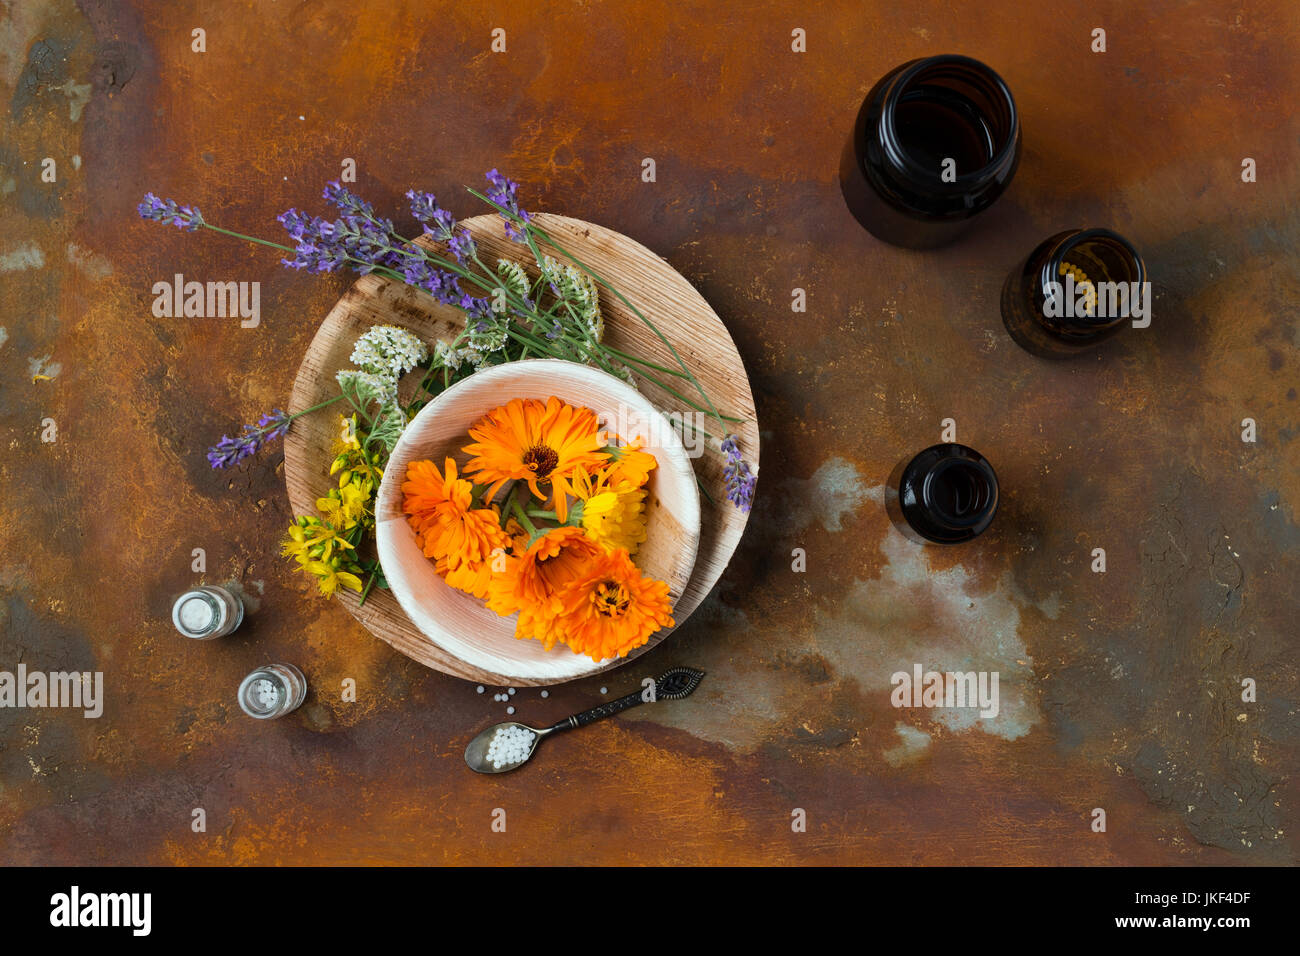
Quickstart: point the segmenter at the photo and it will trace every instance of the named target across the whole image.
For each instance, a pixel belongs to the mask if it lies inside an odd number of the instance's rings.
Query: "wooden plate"
[[[536,214],[536,223],[617,289],[664,332],[722,413],[745,419],[731,426],[750,465],[758,472],[759,438],[752,395],[743,364],[727,329],[700,294],[663,259],[630,238],[596,225],[552,214]],[[461,313],[402,283],[370,275],[361,277],[326,316],[305,355],[294,384],[289,411],[305,409],[337,395],[336,371],[352,367],[349,358],[355,340],[374,324],[391,324],[411,330],[427,342],[455,337],[463,323]],[[675,606],[674,616],[679,628],[717,582],[741,538],[748,516],[726,501],[722,475],[726,457],[711,443],[693,462],[702,487],[700,539],[692,577]],[[509,676],[467,664],[430,641],[411,622],[390,592],[373,589],[363,606],[356,595],[346,591],[338,598],[367,629],[406,655],[427,666],[468,680],[501,686],[512,682]],[[338,428],[338,407],[329,407],[296,420],[285,441],[286,484],[294,514],[315,514],[315,501],[333,486],[327,473]],[[668,348],[624,305],[602,288],[601,299],[608,345],[666,367],[676,367]],[[508,257],[534,269],[528,249],[508,240],[495,213],[466,220],[485,263]],[[682,400],[640,377],[637,388],[661,413],[696,415]],[[661,375],[682,395],[691,395],[690,382]],[[652,645],[647,645],[625,658],[605,665],[605,670],[633,659]],[[697,420],[708,433],[720,437],[717,422]],[[554,682],[544,680],[514,680],[524,686]]]

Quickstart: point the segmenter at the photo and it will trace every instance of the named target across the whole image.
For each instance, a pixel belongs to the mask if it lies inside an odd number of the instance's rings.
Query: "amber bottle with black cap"
[[[1005,327],[1014,340],[1029,352],[1044,358],[1060,358],[1078,355],[1108,339],[1133,320],[1149,323],[1151,302],[1145,265],[1134,247],[1123,237],[1107,229],[1075,229],[1060,232],[1044,240],[1009,274],[1002,289],[1001,312]]]
[[[841,158],[840,183],[847,205],[859,222],[876,237],[894,245],[919,249],[936,247],[954,240],[976,215],[992,204],[1007,187],[1018,165],[1021,143],[1019,118],[1012,95],[1003,80],[985,64],[963,55],[943,55],[914,60],[895,68],[878,81],[864,100]]]
[[[999,496],[996,475],[990,463],[978,452],[964,445],[949,443],[932,446],[900,464],[889,478],[886,490],[886,510],[896,527],[909,538],[919,543],[955,544],[970,541],[989,527],[997,511]]]

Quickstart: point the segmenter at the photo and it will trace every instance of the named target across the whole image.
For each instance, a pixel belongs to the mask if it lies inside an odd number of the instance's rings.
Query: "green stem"
[[[697,485],[700,491],[706,498],[710,504],[714,504],[715,500],[706,487],[700,476],[696,472],[696,479]]]
[[[372,570],[361,593],[358,606],[363,606],[378,576],[378,569]]]
[[[328,406],[340,401],[344,396],[340,393],[339,395],[297,412],[290,415],[289,420],[293,420],[301,416]]]
[[[538,536],[538,530],[529,518],[516,498],[513,498],[513,491],[510,501],[510,507],[519,522],[532,538]]]
[[[296,250],[288,246],[229,230],[204,222],[202,225],[206,228],[218,233],[287,252],[292,252]]]
[[[625,361],[630,362],[667,374],[682,378],[689,378],[686,374],[679,370],[673,369],[653,363],[605,344],[601,343],[600,347],[610,353]]]

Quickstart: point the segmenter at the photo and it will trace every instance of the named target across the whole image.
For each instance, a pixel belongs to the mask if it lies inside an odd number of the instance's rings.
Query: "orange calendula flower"
[[[454,460],[448,457],[445,461],[445,474],[440,474],[431,461],[412,462],[407,468],[407,479],[402,486],[404,494],[403,508],[425,555],[436,560],[443,560],[452,572],[467,563],[482,564],[490,561],[494,551],[507,549],[511,541],[501,527],[498,513],[492,509],[473,509],[473,490],[470,481],[458,478]]]
[[[625,445],[610,447],[611,460],[605,472],[605,477],[611,486],[626,483],[634,487],[641,487],[645,485],[650,471],[656,467],[657,461],[652,454],[642,451],[640,442],[635,440]]]
[[[588,537],[581,528],[565,526],[553,529],[537,539],[519,556],[504,556],[505,570],[493,576],[488,587],[487,607],[504,617],[519,612],[515,637],[520,638],[535,638],[544,642],[548,650],[556,644],[557,636],[552,626],[559,604],[556,595],[562,587],[587,571],[592,561],[604,553],[603,548]]]
[[[466,464],[466,472],[491,485],[488,498],[493,497],[504,483],[510,480],[524,480],[537,498],[548,498],[538,485],[548,483],[554,510],[560,522],[567,520],[567,497],[570,480],[578,469],[591,471],[601,467],[609,456],[600,450],[604,443],[595,415],[591,410],[568,405],[552,395],[545,404],[535,399],[516,399],[489,412],[468,434],[476,441],[463,449],[474,457]]]
[[[422,540],[426,528],[434,526],[439,522],[439,507],[449,501],[445,479],[431,460],[409,462],[405,481],[401,484],[404,495],[403,510],[408,517],[408,523]],[[448,459],[449,473],[454,474],[454,460]]]
[[[596,661],[625,656],[632,650],[643,645],[656,630],[674,625],[667,583],[643,577],[624,549],[604,553],[561,588],[558,597],[561,608],[552,627],[573,651],[587,655]]]
[[[497,551],[494,557],[485,562],[465,561],[455,568],[451,568],[446,557],[438,559],[435,566],[437,572],[451,586],[481,599],[486,598],[489,586],[494,574],[494,567],[504,560],[505,552]]]

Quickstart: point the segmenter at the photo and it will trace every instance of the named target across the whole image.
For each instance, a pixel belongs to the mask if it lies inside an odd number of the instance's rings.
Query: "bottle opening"
[[[1129,245],[1118,236],[1102,234],[1080,239],[1068,245],[1061,256],[1063,261],[1102,281],[1130,282],[1141,281],[1141,268],[1135,253]]]
[[[890,118],[894,141],[904,165],[942,185],[946,160],[952,160],[950,182],[967,183],[998,163],[1013,149],[1017,131],[1015,107],[1009,91],[997,74],[979,62],[965,57],[954,56],[926,59],[901,76]]]
[[[974,463],[962,459],[939,463],[927,477],[923,489],[925,504],[939,518],[954,527],[967,527],[977,523],[988,514],[994,497],[987,475]]]
[[[1060,304],[1070,306],[1064,313],[1064,325],[1091,333],[1099,326],[1110,326],[1141,311],[1144,297],[1148,295],[1144,265],[1134,247],[1120,235],[1103,228],[1079,231],[1060,243],[1044,267],[1043,286],[1052,276],[1059,285]],[[1048,299],[1044,287],[1037,292],[1044,310],[1048,309]]]

